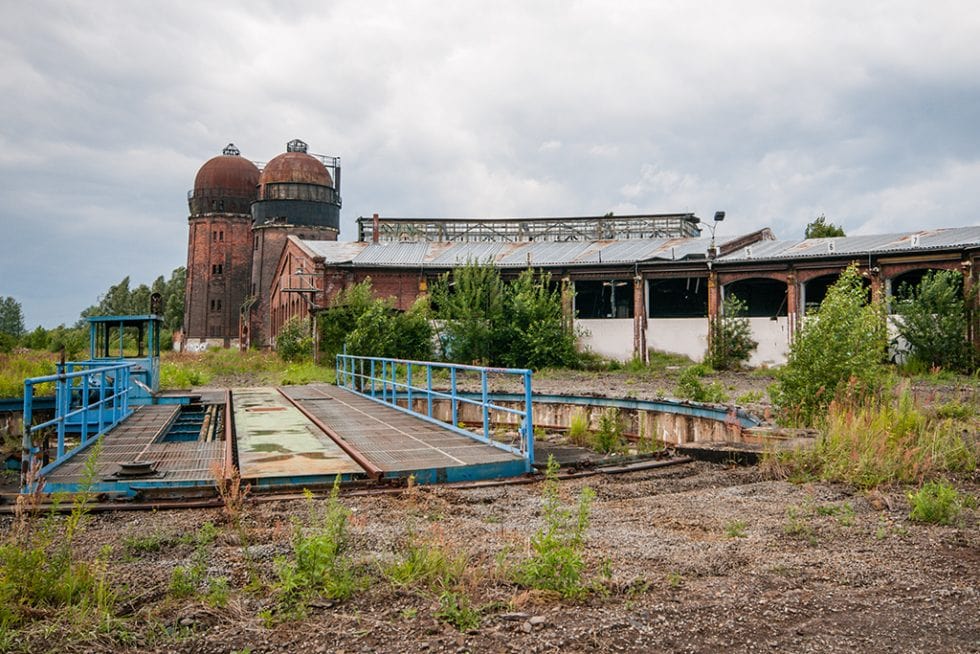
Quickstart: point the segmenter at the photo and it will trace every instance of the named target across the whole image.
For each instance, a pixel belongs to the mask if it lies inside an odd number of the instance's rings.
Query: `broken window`
[[[675,318],[706,317],[708,300],[707,289],[707,279],[700,277],[683,277],[671,279],[658,279],[649,281],[649,317],[654,318]]]
[[[575,307],[577,317],[584,319],[607,318],[633,318],[633,281],[628,279],[603,280],[580,280],[575,282]]]
[[[765,317],[774,318],[787,316],[787,286],[784,282],[763,278],[753,278],[730,283],[724,287],[725,295],[734,295],[746,305],[745,317]]]

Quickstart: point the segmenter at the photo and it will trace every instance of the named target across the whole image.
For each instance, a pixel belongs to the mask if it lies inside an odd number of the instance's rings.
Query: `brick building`
[[[185,315],[181,346],[185,349],[198,350],[214,346],[267,346],[271,339],[268,291],[288,235],[319,240],[337,240],[341,200],[339,190],[339,158],[309,155],[305,142],[294,140],[287,143],[287,151],[275,157],[262,168],[244,158],[231,143],[221,154],[205,163],[196,175],[194,189],[187,195],[190,210]]]

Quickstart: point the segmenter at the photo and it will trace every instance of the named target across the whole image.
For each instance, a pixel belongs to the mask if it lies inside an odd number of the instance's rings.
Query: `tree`
[[[505,306],[506,297],[504,285],[498,270],[491,265],[469,260],[466,264],[440,277],[432,287],[432,300],[436,313],[443,326],[440,339],[444,356],[453,361],[489,365],[500,364],[506,343]]]
[[[822,214],[807,225],[805,231],[805,239],[815,238],[840,237],[846,236],[843,228],[827,221],[826,216]]]
[[[575,337],[571,330],[565,328],[562,312],[561,291],[550,286],[550,274],[544,273],[536,276],[532,269],[523,270],[518,279],[507,287],[507,301],[505,307],[504,327],[507,332],[505,341],[508,345],[502,360],[507,366],[537,369],[552,366],[573,366],[577,360]]]
[[[705,357],[705,363],[718,370],[727,370],[737,368],[747,361],[758,345],[751,337],[751,329],[748,319],[744,316],[746,309],[745,303],[733,294],[728,294],[725,298],[721,315],[713,318],[710,325],[710,345]]]
[[[369,310],[374,302],[371,287],[371,278],[365,280],[341,291],[331,302],[329,308],[318,316],[318,327],[320,331],[320,350],[332,358],[341,352],[349,334],[356,328],[358,320],[362,314]]]
[[[791,346],[786,365],[780,371],[770,393],[784,421],[792,424],[812,425],[822,411],[835,399],[860,400],[878,391],[883,378],[883,360],[888,338],[882,307],[878,301],[867,302],[868,294],[856,266],[852,263],[829,289],[815,316],[807,320]]]
[[[972,370],[975,355],[974,350],[968,339],[968,314],[962,292],[963,277],[960,272],[951,270],[928,271],[917,287],[906,284],[899,289],[899,298],[895,304],[896,311],[901,317],[895,324],[901,337],[908,343],[913,358],[929,367],[941,367],[964,371]]]
[[[166,283],[162,293],[164,300],[164,317],[166,327],[172,330],[182,329],[184,313],[186,278],[186,267],[178,267],[172,271],[170,278]]]
[[[21,304],[14,298],[9,296],[0,299],[0,333],[7,334],[16,340],[22,336],[25,330],[23,314]]]

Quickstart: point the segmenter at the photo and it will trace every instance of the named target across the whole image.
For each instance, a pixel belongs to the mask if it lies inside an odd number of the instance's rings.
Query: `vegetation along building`
[[[358,217],[358,241],[339,242],[339,158],[311,156],[302,141],[291,141],[285,152],[260,168],[241,158],[232,145],[201,168],[189,197],[191,210],[184,344],[191,349],[208,345],[270,345],[287,320],[327,307],[340,291],[369,277],[377,297],[393,297],[398,308],[407,309],[441,275],[471,261],[493,264],[507,280],[528,267],[550,273],[553,281],[569,291],[565,309],[587,347],[604,356],[623,360],[646,356],[650,348],[683,354],[698,361],[706,351],[710,320],[721,313],[725,295],[732,294],[743,300],[757,347],[750,365],[783,363],[794,334],[844,268],[855,261],[873,291],[889,298],[904,283],[917,283],[928,269],[952,269],[964,273],[964,293],[972,309],[971,339],[980,344],[977,321],[980,226],[869,236],[777,240],[769,228],[717,240],[701,237],[700,218],[690,213],[499,219]]]

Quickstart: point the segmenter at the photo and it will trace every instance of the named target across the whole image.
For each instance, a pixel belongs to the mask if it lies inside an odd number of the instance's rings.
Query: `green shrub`
[[[722,313],[710,321],[709,347],[705,355],[705,363],[716,370],[728,370],[740,368],[749,358],[759,344],[751,338],[751,329],[748,319],[744,316],[746,304],[733,294],[729,294],[724,300]]]
[[[887,340],[882,308],[878,302],[866,303],[867,293],[856,265],[852,264],[841,275],[839,279],[829,290],[816,315],[808,319],[791,346],[786,365],[777,372],[777,381],[769,390],[783,422],[798,425],[811,425],[835,398],[858,402],[878,392],[884,379],[883,357]]]
[[[345,342],[349,334],[355,329],[358,319],[374,302],[371,289],[371,281],[369,277],[362,282],[354,285],[340,292],[333,300],[329,309],[321,313],[318,317],[318,328],[320,332],[320,349],[331,358],[342,351]]]
[[[385,568],[385,576],[396,586],[412,586],[420,584],[432,588],[448,589],[458,582],[465,570],[469,559],[465,554],[452,552],[440,539],[420,540],[410,537],[403,557]]]
[[[504,310],[505,344],[502,360],[504,365],[538,370],[545,367],[573,367],[577,361],[575,334],[565,324],[562,311],[561,291],[551,287],[551,276],[547,273],[536,275],[532,269],[526,269],[519,275],[518,279],[508,285]]]
[[[720,383],[714,382],[705,384],[700,380],[711,371],[705,364],[696,364],[685,369],[678,378],[677,394],[679,398],[692,400],[697,402],[714,403],[722,403],[727,401],[728,397]]]
[[[916,492],[907,494],[910,505],[910,519],[919,522],[948,525],[953,523],[959,515],[962,508],[962,500],[958,491],[948,482],[944,480],[928,481]]]
[[[585,533],[588,527],[590,508],[595,495],[589,487],[583,487],[575,510],[563,506],[559,494],[558,465],[554,458],[549,456],[542,492],[544,502],[543,513],[544,524],[531,539],[531,556],[517,564],[514,576],[516,583],[532,589],[553,591],[566,598],[579,598],[588,593],[589,587],[583,583],[583,572],[585,565],[583,554]]]
[[[622,423],[619,411],[616,407],[608,407],[602,411],[599,417],[597,430],[592,437],[592,444],[594,449],[601,453],[609,453],[618,451],[623,447],[622,430]]]
[[[928,367],[939,367],[965,371],[972,370],[975,359],[974,349],[968,339],[968,314],[962,290],[963,278],[961,272],[950,270],[937,270],[927,272],[918,286],[903,285],[899,290],[894,310],[902,317],[895,321],[899,334],[909,345],[912,357]]]
[[[312,356],[312,340],[309,334],[308,322],[299,317],[292,317],[282,327],[276,337],[276,351],[284,361],[293,362]]]

